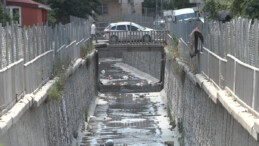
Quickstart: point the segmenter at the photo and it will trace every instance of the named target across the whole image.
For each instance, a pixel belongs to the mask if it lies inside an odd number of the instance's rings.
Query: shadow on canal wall
[[[178,125],[182,125],[182,135],[185,139],[185,143],[189,145],[225,145],[242,146],[246,145],[253,146],[259,145],[259,144],[251,134],[251,131],[248,132],[242,124],[241,126],[242,121],[238,120],[231,114],[228,111],[217,99],[213,102],[211,95],[207,93],[209,92],[204,90],[204,87],[200,87],[196,80],[196,76],[189,72],[188,67],[182,63],[178,60],[167,59],[165,71],[165,85],[164,83],[165,98],[172,122]]]
[[[163,48],[154,48],[147,51],[148,50],[133,51],[123,52],[122,57],[123,55],[123,62],[136,68],[158,79],[160,79],[161,75],[161,70],[163,54]]]
[[[35,146],[67,146],[71,145],[73,138],[77,138],[77,132],[81,123],[83,122],[86,109],[90,107],[91,103],[95,101],[97,91],[96,84],[97,78],[96,57],[96,53],[92,53],[89,59],[85,60],[79,59],[69,68],[71,72],[64,86],[63,95],[61,99],[57,100],[53,99],[49,101],[44,101],[38,105],[30,104],[30,108],[27,109],[17,122],[10,126],[8,130],[4,134],[0,136],[0,145],[2,144],[5,146],[13,146],[17,145],[22,146],[26,146],[30,145]],[[43,86],[41,90],[37,93],[30,96],[41,97],[46,96],[48,89]]]
[[[137,46],[133,47],[127,46],[123,46],[119,47],[110,47],[98,48],[98,54],[99,60],[103,59],[114,58],[118,58],[122,59],[122,62],[135,68],[157,79],[158,79],[158,83],[146,84],[142,86],[138,86],[134,84],[122,85],[105,85],[99,84],[99,91],[102,92],[118,92],[127,93],[148,92],[159,92],[163,89],[164,81],[165,56],[165,53],[163,47],[156,47],[158,46],[153,47],[149,47]]]

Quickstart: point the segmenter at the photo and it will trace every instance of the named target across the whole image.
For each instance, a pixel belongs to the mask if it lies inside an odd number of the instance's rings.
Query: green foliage
[[[80,54],[81,58],[87,57],[85,56],[90,53],[93,49],[93,45],[89,43],[87,43],[87,44],[82,46],[80,49]]]
[[[90,15],[92,15],[92,11],[95,11],[95,13],[99,13],[97,7],[101,4],[101,0],[34,0],[36,1],[44,4],[48,4],[52,9],[52,11],[50,11],[49,17],[50,25],[61,22],[62,23],[64,24],[69,22],[70,21],[69,18],[70,16],[74,16],[82,18],[86,18]]]
[[[54,10],[50,10],[49,12],[48,10],[48,24],[49,26],[53,26],[57,23],[57,19],[55,17],[55,11]]]
[[[252,19],[259,19],[259,0],[245,0],[241,5],[242,9],[242,13],[241,14],[245,17]]]
[[[86,65],[87,69],[89,68],[93,58],[92,56],[89,56],[86,61]]]
[[[194,5],[189,3],[189,0],[163,0],[163,9],[167,10],[170,9],[178,9],[190,7],[193,7]],[[156,8],[156,0],[144,0],[143,5],[143,7],[152,8]],[[159,0],[158,3],[159,8],[161,8],[161,1]]]
[[[58,79],[48,92],[47,101],[56,100],[57,100],[61,99],[63,90],[64,89],[65,77],[65,68],[60,59],[58,58],[53,66],[52,74],[50,78],[51,79],[55,78],[53,77],[58,77]]]
[[[241,16],[242,8],[241,4],[245,1],[243,0],[232,0],[232,3],[230,7],[230,10],[233,14],[237,16]]]
[[[4,25],[2,26],[5,26],[4,22],[4,11],[3,13],[4,9],[3,11],[3,5],[1,1],[0,3],[0,23]],[[12,20],[9,14],[8,13],[5,15],[6,17],[6,22],[10,23],[9,24],[13,21]]]
[[[185,146],[184,139],[184,134],[182,132],[181,137],[178,138],[178,143],[179,141],[180,146]]]
[[[172,38],[173,44],[170,46],[168,48],[169,53],[170,53],[168,57],[171,58],[171,57],[174,58],[179,57],[178,47],[179,43],[179,41],[178,37],[174,34],[172,34]]]
[[[206,1],[206,2],[201,12],[205,12],[209,14],[209,18],[214,19],[219,19],[219,15],[218,12],[222,10],[226,10],[227,9],[227,5],[225,5],[216,0],[210,0]]]
[[[54,100],[58,100],[61,99],[62,95],[62,91],[58,89],[58,86],[56,82],[51,88],[48,93],[47,100],[48,101]]]

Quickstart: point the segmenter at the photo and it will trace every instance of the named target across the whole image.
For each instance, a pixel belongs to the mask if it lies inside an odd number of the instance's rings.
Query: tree
[[[101,1],[99,0],[37,0],[35,1],[50,5],[53,11],[52,10],[51,14],[56,20],[56,22],[68,23],[69,21],[69,16],[74,16],[82,18],[88,18],[89,15],[92,15],[92,11],[94,11],[97,13],[98,13],[98,9],[97,8],[101,3]]]
[[[178,9],[190,7],[193,7],[194,5],[189,3],[189,0],[162,0],[163,4],[163,8],[166,9]],[[144,0],[143,5],[143,7],[151,8],[155,8],[156,6],[156,0]],[[161,6],[161,2],[162,1],[158,0],[158,4],[160,8]]]
[[[219,1],[215,0],[210,0],[206,1],[206,2],[201,12],[205,12],[208,13],[208,17],[212,19],[219,19],[220,15],[219,17],[219,11],[227,9],[227,6],[220,3]]]
[[[251,19],[259,19],[259,1],[257,0],[246,0],[241,4],[242,10],[241,14],[245,17],[247,17]]]
[[[5,26],[4,22],[4,18],[3,5],[1,1],[0,4],[0,23],[4,25],[2,26]],[[6,22],[11,23],[12,21],[12,20],[9,14],[4,15],[6,16]]]
[[[232,15],[240,16],[242,11],[242,7],[241,4],[245,1],[243,0],[232,0],[232,3],[230,7],[230,11],[234,14]]]

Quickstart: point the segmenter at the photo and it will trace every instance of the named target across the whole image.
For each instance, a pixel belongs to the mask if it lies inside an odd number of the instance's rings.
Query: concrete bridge
[[[206,48],[195,58],[189,58],[187,42],[180,38],[175,42],[171,35],[166,35],[167,45],[157,39],[150,43],[127,42],[110,44],[96,44],[96,49],[89,49],[84,53],[86,46],[90,46],[91,43],[87,37],[62,46],[58,49],[47,51],[24,65],[22,60],[0,70],[0,87],[6,89],[4,95],[12,97],[6,85],[10,78],[12,84],[7,84],[10,88],[20,89],[17,83],[26,90],[15,100],[3,100],[14,102],[3,109],[0,121],[0,145],[51,145],[58,145],[62,146],[71,145],[108,145],[112,143],[116,145],[247,145],[259,145],[258,140],[257,100],[258,74],[258,68],[250,66],[229,55],[227,59],[222,58]],[[232,73],[236,76],[245,73],[252,73],[254,78],[252,101],[237,95],[232,86],[228,89],[232,82],[227,79],[232,77]],[[60,60],[61,65],[55,77],[45,79],[53,72],[48,72],[57,66]],[[54,63],[53,68],[44,69],[52,58]],[[24,78],[11,78],[17,75]],[[231,64],[235,64],[233,69]],[[69,58],[68,64],[66,59]],[[177,47],[177,49],[170,48]]]

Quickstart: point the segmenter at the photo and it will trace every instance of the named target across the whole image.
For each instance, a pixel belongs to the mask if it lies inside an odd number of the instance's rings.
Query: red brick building
[[[34,24],[41,24],[43,23],[45,25],[48,19],[48,10],[51,10],[49,6],[30,0],[6,0],[7,9],[7,13],[9,13],[11,17],[15,18],[16,22],[17,20],[20,26],[31,26]]]

